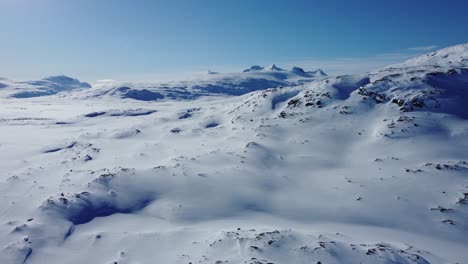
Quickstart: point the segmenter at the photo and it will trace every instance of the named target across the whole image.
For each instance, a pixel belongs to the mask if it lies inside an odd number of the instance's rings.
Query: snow
[[[318,69],[314,71],[310,71],[306,72],[303,68],[298,67],[294,66],[296,67],[291,68],[291,72],[296,74],[300,76],[309,77],[324,77],[328,75],[320,69]]]
[[[229,95],[239,96],[253,91],[262,90],[269,88],[293,86],[322,79],[326,76],[324,73],[312,74],[298,74],[292,71],[284,71],[275,66],[268,69],[258,66],[252,66],[250,70],[239,73],[217,73],[209,71],[207,75],[187,80],[170,82],[148,82],[144,83],[134,82],[122,82],[109,80],[98,82],[93,88],[71,93],[63,93],[59,96],[68,97],[72,96],[77,99],[81,99],[117,97],[123,99],[131,99],[145,101],[178,100],[196,99],[201,97],[212,96]]]
[[[24,98],[44,96],[49,95],[53,95],[63,91],[78,89],[82,89],[91,88],[90,84],[65,76],[50,76],[37,81],[16,82],[7,80],[0,82],[0,97],[5,97]]]
[[[259,71],[264,70],[264,67],[258,65],[254,65],[249,68],[244,70],[243,72]]]
[[[430,60],[417,59],[362,75],[326,76],[319,69],[313,74],[296,67],[291,71],[263,68],[247,72],[210,74],[196,79],[167,83],[124,83],[107,80],[90,87],[67,77],[49,78],[29,84],[3,80],[0,120],[0,263],[237,263],[465,263],[468,258],[468,178],[468,113],[464,103],[468,100],[468,69],[465,63],[466,45],[436,51]],[[25,90],[34,91],[60,83],[57,93],[31,98],[10,96]]]
[[[267,70],[276,71],[282,71],[284,70],[278,67],[274,64],[273,64],[267,68],[269,69]]]
[[[436,51],[408,60],[400,64],[389,66],[399,68],[404,67],[427,66],[431,66],[445,68],[456,68],[467,67],[468,63],[468,44],[462,44],[450,47],[449,47]]]

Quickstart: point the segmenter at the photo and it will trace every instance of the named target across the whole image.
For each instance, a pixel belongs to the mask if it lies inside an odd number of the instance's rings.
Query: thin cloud
[[[415,51],[430,51],[435,49],[439,47],[436,45],[429,45],[427,46],[423,46],[408,48],[408,50]]]
[[[361,57],[344,57],[324,59],[325,58],[292,58],[284,60],[266,61],[255,61],[247,62],[243,65],[234,64],[206,65],[202,65],[192,68],[179,68],[175,71],[167,70],[165,72],[151,73],[152,72],[139,74],[113,76],[115,79],[129,81],[144,81],[172,82],[188,80],[195,78],[206,77],[207,70],[210,70],[222,73],[231,73],[235,72],[239,73],[244,69],[250,67],[250,65],[258,65],[267,66],[274,63],[279,67],[285,69],[289,69],[295,66],[301,67],[307,70],[321,69],[329,75],[339,75],[362,74],[385,68],[388,66],[403,62],[406,60],[425,53],[423,50],[413,50],[413,48],[398,52],[377,54],[373,56]],[[437,46],[431,46],[432,50]]]
[[[416,55],[413,53],[384,53],[373,56],[365,57],[345,57],[325,59],[312,58],[280,60],[272,61],[256,61],[243,65],[220,65],[200,66],[193,69],[179,69],[176,71],[169,71],[164,72],[116,76],[118,80],[145,82],[173,82],[196,79],[207,75],[207,69],[222,73],[239,73],[250,65],[256,65],[267,66],[274,63],[279,67],[285,69],[291,69],[294,65],[308,70],[322,69],[327,75],[339,75],[360,74],[384,68],[391,65],[402,62]],[[103,82],[94,82],[101,84]]]
[[[285,61],[282,63],[278,62],[278,66],[282,66],[286,68],[294,66],[302,67],[308,70],[311,70],[319,68],[323,70],[330,75],[356,74],[360,74],[384,68],[390,65],[402,62],[414,56],[414,54],[402,53],[385,53],[367,57],[351,57],[343,58],[321,59],[308,58],[303,60],[297,60]]]

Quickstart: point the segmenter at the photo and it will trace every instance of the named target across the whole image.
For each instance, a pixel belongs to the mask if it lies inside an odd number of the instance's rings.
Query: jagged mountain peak
[[[323,71],[324,70],[319,69],[312,71],[308,71],[306,72],[303,68],[295,66],[291,68],[291,72],[300,76],[307,77],[324,77],[328,75]]]
[[[242,71],[244,72],[248,72],[257,71],[264,70],[264,67],[258,65],[254,65],[249,68]]]
[[[291,72],[301,74],[305,74],[305,73],[304,69],[300,67],[295,66],[291,68]]]
[[[284,70],[278,67],[274,64],[270,65],[268,68],[268,70],[277,71],[282,71]]]
[[[313,75],[316,76],[328,76],[322,69],[318,69],[314,71],[309,72]]]

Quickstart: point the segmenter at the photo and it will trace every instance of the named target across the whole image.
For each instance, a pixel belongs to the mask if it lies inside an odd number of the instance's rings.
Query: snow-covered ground
[[[267,68],[257,66],[240,73],[218,74],[211,72],[204,77],[183,82],[165,83],[134,83],[102,82],[92,87],[73,79],[53,76],[38,82],[19,83],[0,78],[0,248],[0,263],[372,263],[468,263],[468,48],[466,44],[449,48],[360,76],[326,76],[322,71],[306,72],[301,69],[283,70],[274,65]],[[18,96],[24,88],[34,97]],[[35,93],[38,89],[47,93]]]

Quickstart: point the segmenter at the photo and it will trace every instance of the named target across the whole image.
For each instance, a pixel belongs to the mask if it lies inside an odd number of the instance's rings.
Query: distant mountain
[[[310,72],[286,71],[273,64],[267,68],[255,65],[240,73],[221,73],[209,71],[207,75],[190,80],[171,82],[136,83],[122,82],[107,82],[95,86],[94,89],[78,91],[73,93],[63,94],[60,96],[71,96],[77,98],[92,98],[111,97],[124,98],[147,101],[165,100],[179,100],[194,99],[203,96],[217,96],[224,95],[239,96],[254,91],[282,87],[299,85],[323,79],[327,75],[320,70]]]
[[[194,99],[202,96],[225,95],[240,95],[254,91],[277,87],[292,86],[310,82],[318,80],[326,76],[321,70],[317,70],[322,73],[312,72],[286,71],[273,64],[266,69],[263,67],[254,65],[241,73],[220,73],[209,70],[207,75],[195,79],[175,82],[132,83],[126,82],[108,81],[97,85],[92,90],[90,84],[65,76],[51,76],[37,81],[17,82],[6,80],[0,80],[0,97],[25,98],[54,95],[66,91],[70,93],[64,94],[60,94],[61,97],[67,96],[87,98],[111,97],[126,98],[147,101],[152,101],[166,99]]]
[[[246,72],[259,71],[264,69],[265,68],[257,65],[254,65],[249,68],[244,70],[243,72]]]
[[[267,68],[269,69],[267,70],[276,71],[284,71],[284,70],[278,67],[274,64],[273,64]]]
[[[328,75],[320,69],[318,69],[314,71],[309,71],[307,72],[303,70],[305,69],[298,67],[293,67],[291,70],[291,72],[296,74],[300,76],[309,77],[325,77]]]
[[[310,71],[307,73],[311,76],[319,77],[320,76],[328,76],[322,69],[318,69],[314,71]]]
[[[84,82],[80,82],[79,80],[65,76],[51,76],[35,81],[25,81],[17,82],[4,79],[0,81],[0,96],[4,97],[21,98],[26,98],[53,95],[64,91],[68,91],[76,89],[91,88],[91,84]]]
[[[342,114],[365,114],[372,110],[380,109],[382,111],[406,113],[413,112],[427,112],[448,114],[462,118],[468,119],[468,109],[465,104],[468,100],[468,45],[464,44],[433,52],[371,73],[360,75],[350,75],[330,77],[298,87],[292,87],[283,91],[273,90],[269,92],[279,95],[266,96],[263,94],[258,96],[259,100],[255,105],[276,105],[277,96],[281,97],[281,102],[288,102],[274,108],[277,115],[288,116],[301,114],[311,111],[316,111],[324,109]],[[319,70],[308,73],[295,66],[291,71],[299,75],[305,75],[310,76],[316,74],[322,77],[324,73]],[[287,93],[288,90],[296,91]]]

